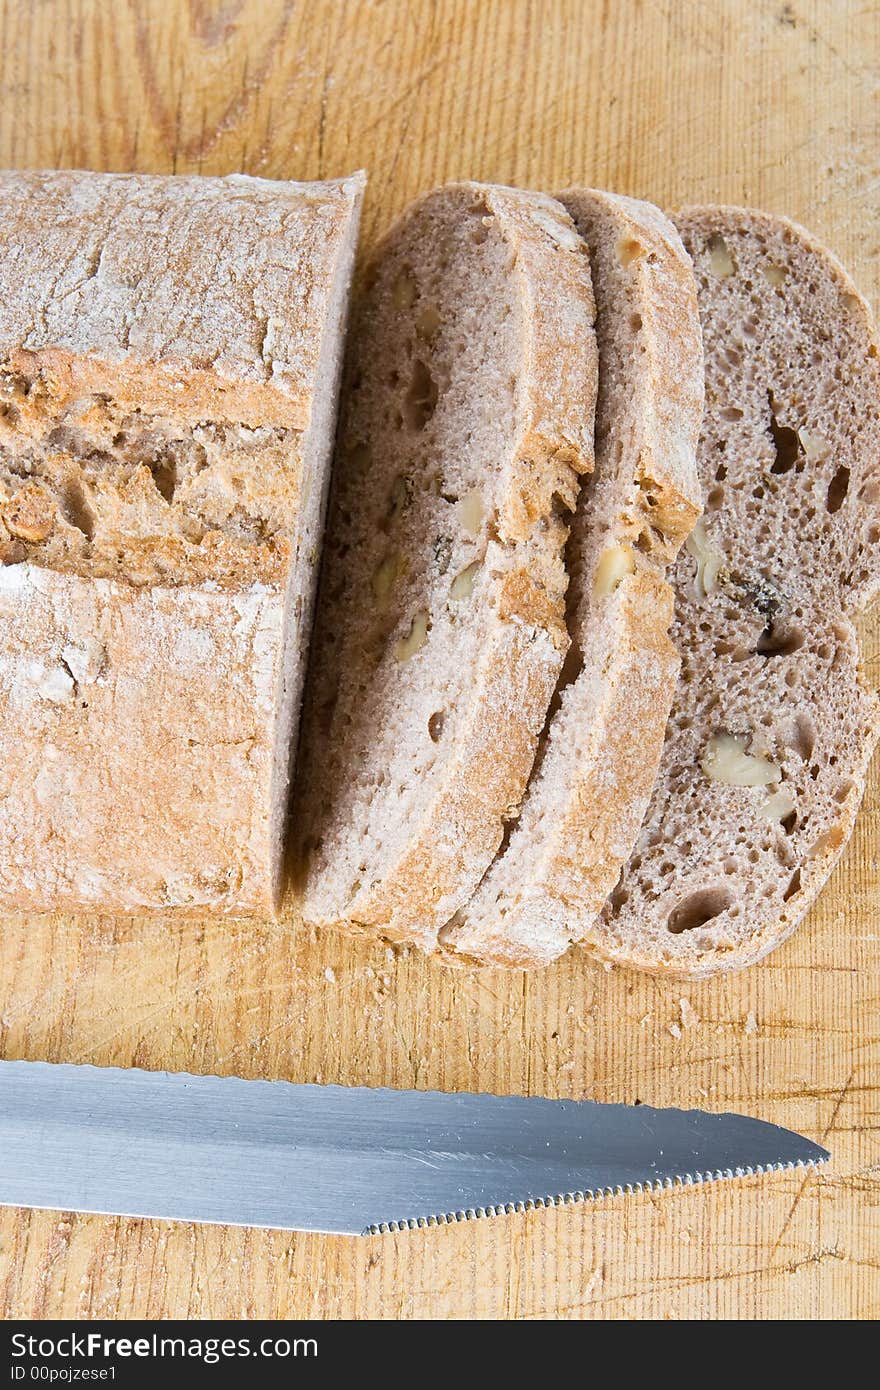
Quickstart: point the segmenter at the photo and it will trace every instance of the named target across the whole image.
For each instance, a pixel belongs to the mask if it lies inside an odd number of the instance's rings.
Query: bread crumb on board
[[[753,1035],[757,1033],[759,1028],[757,1020],[754,1012],[750,1010],[744,1022],[744,1032],[748,1035]]]
[[[683,1032],[696,1026],[701,1022],[700,1018],[687,998],[682,998],[678,1000],[679,1020],[672,1019],[667,1025],[667,1030],[674,1039],[679,1040],[682,1036]],[[649,1019],[651,1015],[647,1015],[642,1020],[642,1024]]]
[[[681,1024],[682,1028],[688,1029],[699,1024],[700,1020],[699,1016],[693,1008],[690,1002],[686,997],[679,1000],[679,1005]]]

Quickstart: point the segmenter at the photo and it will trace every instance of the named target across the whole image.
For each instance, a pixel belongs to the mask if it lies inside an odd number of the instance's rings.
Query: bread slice
[[[303,186],[241,177],[212,179],[66,173],[0,175],[4,244],[0,264],[0,900],[3,910],[201,908],[223,913],[272,912],[278,904],[289,774],[334,422],[337,378],[363,178]]]
[[[684,210],[676,221],[696,266],[706,359],[707,402],[698,460],[707,497],[707,514],[675,568],[676,614],[672,635],[684,661],[656,789],[635,851],[589,944],[599,955],[658,973],[691,978],[748,965],[782,942],[797,925],[825,882],[850,835],[880,725],[880,705],[862,681],[853,619],[880,587],[880,357],[867,306],[840,265],[803,230],[777,217],[746,210],[711,207]]]
[[[315,641],[299,814],[308,833],[304,915],[310,923],[340,925],[433,949],[441,926],[474,888],[501,841],[505,820],[518,805],[566,649],[564,545],[581,475],[592,467],[596,365],[593,301],[587,250],[560,204],[540,194],[466,183],[435,190],[412,207],[387,235],[373,260],[355,330]]]
[[[703,403],[703,363],[694,274],[673,224],[653,205],[594,190],[574,190],[560,196],[589,247],[596,299],[599,370],[595,473],[581,495],[567,552],[571,581],[567,614],[572,646],[537,765],[509,839],[467,905],[441,934],[451,959],[520,967],[547,964],[592,927],[635,841],[654,782],[678,670],[678,658],[668,636],[673,600],[664,572],[700,513],[695,456]]]

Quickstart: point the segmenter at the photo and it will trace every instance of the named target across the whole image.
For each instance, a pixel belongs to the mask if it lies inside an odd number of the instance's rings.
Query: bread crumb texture
[[[692,977],[750,964],[787,938],[823,885],[850,836],[879,727],[877,697],[864,685],[853,619],[880,587],[880,358],[868,308],[839,264],[804,231],[781,219],[746,210],[709,208],[686,210],[676,221],[696,267],[706,360],[706,411],[698,459],[707,504],[698,545],[682,553],[675,567],[676,616],[670,633],[683,658],[657,784],[638,841],[590,944],[599,955],[660,973]]]
[[[6,234],[0,265],[0,722],[1,730],[0,902],[7,909],[43,910],[81,905],[100,910],[179,907],[271,911],[277,902],[290,738],[294,726],[319,535],[343,319],[362,179],[301,186],[235,176],[223,179],[54,173],[0,175],[0,208]]]

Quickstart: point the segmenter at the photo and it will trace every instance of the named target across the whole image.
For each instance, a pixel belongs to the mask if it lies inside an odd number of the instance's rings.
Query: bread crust
[[[228,914],[272,911],[269,802],[275,700],[282,639],[283,601],[277,586],[256,585],[233,592],[200,588],[137,587],[111,580],[58,573],[26,563],[0,569],[0,686],[6,734],[0,770],[0,905],[4,910],[37,912],[81,908],[99,912],[199,909]]]
[[[73,393],[112,387],[117,400],[136,407],[142,400],[188,424],[207,418],[256,425],[279,424],[302,430],[308,426],[321,338],[314,330],[331,289],[338,238],[363,190],[363,177],[301,185],[232,174],[224,178],[49,171],[0,173],[0,203],[8,242],[0,264],[0,361],[15,353],[42,353],[58,374],[51,389]]]
[[[575,942],[591,937],[600,911],[630,853],[651,794],[678,672],[678,658],[666,632],[672,617],[672,593],[662,574],[699,515],[701,502],[694,457],[703,401],[703,364],[693,269],[669,220],[651,205],[591,189],[560,194],[590,248],[597,301],[600,366],[596,473],[582,493],[568,551],[574,593],[569,605],[569,625],[581,655],[581,670],[561,692],[545,733],[543,756],[529,783],[519,822],[473,896],[442,933],[447,962],[521,968],[548,964]],[[632,568],[609,593],[597,597],[595,588],[601,556],[618,550]],[[636,403],[637,425],[625,430],[621,402],[611,397],[623,388]],[[631,350],[626,337],[611,346],[612,320],[620,336],[627,314],[639,319]],[[625,274],[622,292],[611,276]]]
[[[802,228],[786,219],[748,209],[709,206],[682,209],[674,218],[698,265],[706,351],[728,368],[730,348],[741,354],[743,382],[757,379],[769,389],[773,428],[788,431],[789,456],[767,465],[768,444],[749,420],[749,391],[740,389],[740,364],[734,360],[725,394],[713,393],[698,457],[705,486],[717,485],[719,457],[731,471],[738,498],[756,485],[754,559],[765,587],[758,600],[771,612],[770,633],[797,600],[775,597],[774,584],[795,590],[803,614],[789,653],[770,651],[745,685],[736,669],[745,654],[731,648],[739,633],[717,632],[726,593],[746,592],[733,559],[721,573],[719,592],[701,596],[695,586],[695,559],[682,557],[675,572],[678,641],[690,673],[675,702],[657,786],[635,853],[588,944],[594,956],[672,979],[698,979],[753,964],[787,939],[813,904],[849,841],[880,730],[880,700],[865,684],[853,620],[877,594],[880,581],[876,536],[880,531],[880,476],[876,451],[880,433],[880,376],[877,334],[867,305],[838,260]],[[768,794],[760,789],[719,787],[696,772],[681,779],[681,765],[689,763],[718,720],[732,727],[742,702],[741,728],[764,729],[749,751],[781,765],[781,789],[792,788],[792,818],[789,827],[761,822],[752,805]],[[766,353],[761,337],[736,337],[741,308],[733,301],[741,273],[762,296],[777,296],[765,313],[779,316],[777,336]],[[687,856],[671,855],[672,878],[649,895],[656,845],[672,844],[686,818],[693,828]],[[796,513],[785,532],[778,530],[789,485],[830,510],[826,524],[816,521],[817,507]],[[707,540],[723,555],[745,523],[707,515]],[[665,928],[682,903],[699,903],[702,894],[708,905],[691,929],[672,934]],[[812,415],[836,410],[848,426],[817,445]],[[831,500],[829,479],[844,462],[849,510]],[[816,354],[826,340],[839,343],[835,375]],[[804,679],[777,689],[784,664],[804,667]],[[713,632],[722,637],[721,655],[706,659]],[[800,396],[794,364],[808,361],[801,374],[810,387]],[[741,827],[751,852],[747,865],[738,859]],[[698,732],[679,724],[679,714],[696,720]],[[720,866],[724,853],[732,856],[729,874]],[[774,510],[769,517],[760,510],[766,497]],[[813,765],[803,786],[803,758]],[[810,600],[813,574],[821,586]],[[875,535],[873,554],[862,537]],[[769,272],[770,291],[758,278]]]
[[[497,538],[488,545],[500,565],[492,583],[495,618],[468,692],[466,718],[455,718],[456,747],[428,801],[419,807],[394,864],[371,880],[369,862],[361,881],[344,901],[328,893],[326,867],[313,851],[305,882],[304,919],[434,949],[438,931],[473,888],[501,841],[505,819],[519,802],[567,646],[562,550],[569,525],[562,509],[574,507],[579,477],[593,466],[592,423],[596,389],[596,362],[592,328],[594,306],[586,252],[562,208],[544,195],[471,183],[450,186],[422,198],[387,235],[374,260],[381,263],[406,232],[446,199],[453,207],[468,202],[494,225],[508,249],[511,281],[521,306],[526,339],[522,342],[517,444],[507,468],[508,483],[496,518]],[[314,809],[322,776],[319,733],[311,733],[313,773],[305,775],[300,814],[309,834],[322,834]],[[332,724],[324,744],[341,737]]]

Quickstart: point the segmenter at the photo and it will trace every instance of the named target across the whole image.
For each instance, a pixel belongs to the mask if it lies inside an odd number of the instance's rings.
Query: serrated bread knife
[[[567,1100],[310,1085],[23,1061],[0,1062],[0,1204],[16,1206],[335,1233],[373,1234],[607,1196],[824,1163],[829,1153],[796,1133],[744,1116]]]

